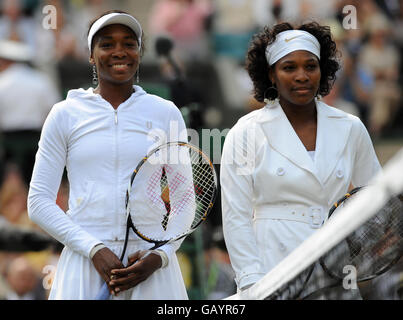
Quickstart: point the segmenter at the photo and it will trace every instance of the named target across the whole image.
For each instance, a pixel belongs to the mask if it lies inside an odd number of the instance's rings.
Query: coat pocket
[[[67,211],[67,215],[73,218],[75,216],[85,209],[92,196],[95,183],[94,181],[88,181],[84,183],[84,185],[83,192],[79,195],[74,198],[71,204],[73,206]]]

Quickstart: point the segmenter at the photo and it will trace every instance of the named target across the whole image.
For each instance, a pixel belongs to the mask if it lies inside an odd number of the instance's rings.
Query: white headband
[[[142,29],[140,23],[132,16],[128,14],[118,13],[110,13],[98,19],[91,27],[88,36],[88,47],[91,54],[91,48],[92,40],[95,34],[101,29],[106,26],[113,24],[119,24],[124,25],[131,29],[136,35],[138,40],[139,47],[141,47],[141,41]]]
[[[308,32],[300,30],[288,30],[280,33],[276,36],[276,40],[271,44],[267,46],[265,54],[267,61],[270,66],[277,62],[281,58],[294,51],[301,50],[305,50],[310,52],[317,56],[320,60],[320,45],[316,37]]]

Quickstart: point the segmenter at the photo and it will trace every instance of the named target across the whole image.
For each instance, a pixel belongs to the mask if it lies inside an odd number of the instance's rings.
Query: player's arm
[[[243,289],[254,283],[264,275],[257,247],[255,235],[252,224],[253,206],[252,202],[253,192],[252,174],[245,172],[247,160],[244,156],[249,150],[244,150],[245,145],[240,137],[244,135],[235,134],[233,129],[228,134],[225,141],[221,163],[221,171],[220,175],[221,181],[222,206],[223,228],[226,245],[230,256],[232,266],[236,274],[236,281],[239,289]]]
[[[40,140],[28,196],[28,213],[30,218],[43,229],[60,242],[71,249],[89,258],[92,249],[101,241],[87,232],[72,221],[56,203],[57,194],[66,162],[67,150],[67,130],[65,127],[68,122],[60,109],[60,105],[55,105],[49,114],[43,127]]]
[[[363,123],[358,120],[353,126],[352,130],[354,130],[353,134],[357,137],[354,145],[356,146],[356,153],[354,165],[352,178],[352,182],[351,182],[354,187],[364,186],[368,184],[371,179],[382,169],[380,165],[377,157],[370,137]]]

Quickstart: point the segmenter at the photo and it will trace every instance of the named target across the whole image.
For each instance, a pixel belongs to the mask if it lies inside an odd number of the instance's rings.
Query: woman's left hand
[[[115,269],[111,270],[111,280],[108,285],[113,288],[116,295],[123,291],[127,290],[134,287],[141,282],[147,279],[154,272],[161,267],[162,263],[162,259],[158,254],[152,253],[148,254],[143,260],[142,257],[148,252],[143,250],[144,251],[138,251],[128,257],[128,267],[120,269]]]

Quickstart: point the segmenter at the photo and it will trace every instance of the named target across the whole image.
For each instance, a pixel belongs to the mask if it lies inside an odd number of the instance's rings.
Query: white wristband
[[[100,249],[107,247],[102,243],[98,243],[100,244],[95,245],[90,252],[90,259],[92,259],[95,254],[100,250],[102,250]]]
[[[161,250],[157,250],[159,249],[155,250],[151,250],[150,253],[154,253],[160,256],[161,258],[162,263],[161,268],[165,268],[168,264],[169,260],[165,252]]]

